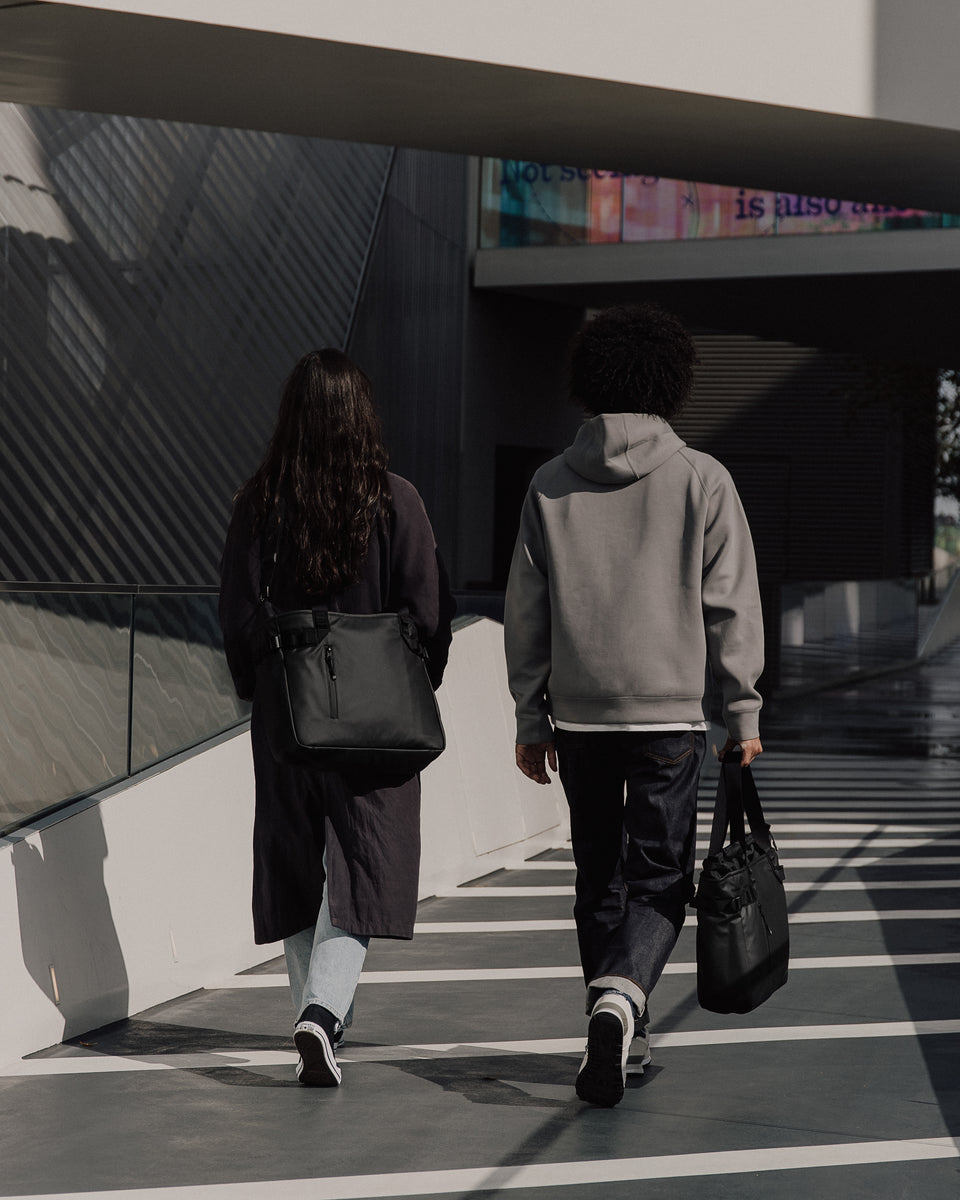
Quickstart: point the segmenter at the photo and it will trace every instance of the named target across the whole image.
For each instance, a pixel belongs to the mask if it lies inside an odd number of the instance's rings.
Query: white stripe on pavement
[[[59,1200],[197,1200],[304,1200],[384,1200],[394,1197],[453,1194],[543,1188],[581,1187],[630,1181],[689,1178],[889,1163],[933,1161],[960,1157],[960,1138],[934,1137],[923,1139],[768,1147],[619,1159],[592,1159],[511,1166],[490,1165],[481,1167],[219,1184],[58,1193]],[[46,1196],[9,1197],[9,1200],[50,1200]]]
[[[427,969],[363,971],[359,983],[371,985],[536,980],[578,978],[582,975],[580,966]],[[881,967],[905,967],[960,964],[960,953],[940,952],[891,955],[886,954],[791,958],[790,970],[815,969],[855,969]],[[245,990],[288,986],[287,974],[260,974],[236,976],[217,984],[209,984],[205,990]],[[686,975],[696,973],[696,962],[667,962],[664,974]]]
[[[775,831],[780,849],[788,848],[815,849],[819,848],[876,850],[881,849],[899,849],[922,848],[926,846],[960,847],[960,839],[936,837],[928,838],[893,838],[884,836],[856,838],[804,838],[790,835],[781,843],[779,837],[780,829]],[[709,840],[701,840],[696,843],[697,850],[706,852],[709,848]],[[556,849],[572,853],[572,849],[569,844]],[[525,869],[518,866],[514,869]],[[534,866],[531,862],[527,867]]]
[[[940,868],[960,865],[960,856],[903,856],[891,855],[885,856],[855,855],[836,858],[795,858],[781,853],[780,858],[784,865],[798,869],[885,867],[893,868],[904,867],[931,867]]]
[[[784,852],[784,845],[779,845],[780,856],[784,864],[799,868],[868,867],[909,867],[924,866],[943,867],[960,865],[960,856],[941,856],[932,854],[928,856],[912,856],[857,854],[839,857],[798,858]],[[575,863],[571,860],[550,860],[513,863],[502,869],[512,871],[575,871]]]
[[[960,889],[960,875],[949,879],[921,880],[890,880],[804,881],[786,880],[784,886],[786,891],[794,893],[844,891]],[[523,899],[573,897],[575,893],[573,885],[488,886],[476,885],[441,890],[436,893],[437,898],[506,899]]]
[[[783,834],[844,833],[857,833],[886,835],[928,834],[933,835],[943,832],[960,832],[960,827],[957,823],[929,822],[920,825],[895,822],[851,822],[847,820],[840,819],[831,821],[770,822],[778,839]]]
[[[960,1034],[960,1020],[913,1021],[737,1028],[651,1033],[650,1041],[653,1048],[682,1048],[773,1043],[952,1036]],[[125,1057],[91,1054],[80,1054],[12,1062],[0,1069],[1,1077],[42,1077],[63,1075],[236,1068],[268,1068],[296,1063],[296,1050],[249,1051],[225,1049],[214,1052]],[[532,1055],[583,1054],[584,1035],[571,1038],[538,1039],[505,1041],[352,1046],[347,1042],[336,1052],[339,1063],[380,1063],[439,1057],[488,1057],[509,1054]]]
[[[802,849],[857,849],[874,851],[880,849],[921,849],[926,846],[938,846],[951,847],[960,846],[960,839],[942,838],[938,837],[925,839],[911,838],[865,837],[861,839],[847,838],[803,838],[791,836],[781,840],[778,830],[774,829],[779,850]],[[705,852],[709,849],[709,842],[703,841],[697,843],[697,850]]]
[[[619,1159],[591,1159],[511,1166],[491,1165],[482,1167],[200,1185],[57,1193],[58,1200],[198,1200],[304,1200],[384,1200],[394,1197],[455,1194],[541,1188],[588,1187],[592,1185],[644,1180],[689,1178],[889,1163],[933,1161],[960,1157],[960,1138],[934,1137],[923,1139],[768,1147]],[[9,1200],[51,1200],[50,1196],[9,1197]]]
[[[416,923],[415,930],[416,935],[540,932],[558,932],[576,929],[573,919],[556,918],[536,920],[468,921],[449,921]],[[790,923],[811,924],[844,922],[872,922],[908,920],[920,921],[935,920],[960,920],[960,909],[910,909],[904,910],[851,910],[790,913]]]

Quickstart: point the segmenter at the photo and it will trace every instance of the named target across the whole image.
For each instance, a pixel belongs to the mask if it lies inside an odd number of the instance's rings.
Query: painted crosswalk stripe
[[[915,1038],[960,1035],[960,1020],[938,1020],[735,1028],[650,1033],[653,1049],[677,1049],[822,1041]],[[39,1077],[221,1068],[269,1068],[296,1064],[297,1055],[295,1049],[256,1051],[224,1047],[216,1051],[159,1055],[113,1056],[90,1053],[26,1060],[8,1064],[0,1070],[1,1077]],[[347,1042],[336,1052],[339,1063],[382,1063],[438,1057],[491,1057],[503,1055],[583,1054],[584,1036],[565,1038],[355,1046]]]
[[[955,814],[940,813],[911,813],[908,818],[897,819],[892,817],[885,819],[883,815],[875,812],[853,813],[828,812],[818,813],[774,812],[768,807],[765,811],[773,829],[778,832],[795,828],[797,832],[819,832],[823,831],[852,832],[845,826],[853,826],[853,831],[871,831],[888,835],[909,832],[913,834],[931,832],[936,833],[957,832],[960,828],[960,822]],[[703,813],[698,818],[701,831],[710,830],[711,814]]]
[[[960,846],[960,839],[934,837],[928,838],[893,838],[882,836],[859,839],[849,838],[810,838],[789,836],[785,837],[781,836],[781,831],[775,830],[779,849],[787,852],[791,849],[919,849],[925,846],[936,846],[951,847]],[[697,843],[698,851],[706,852],[709,848],[709,842],[703,841]]]
[[[580,978],[582,972],[578,965],[538,967],[465,968],[364,971],[360,978],[360,984],[374,985],[538,980],[572,978]],[[960,964],[960,953],[940,952],[892,955],[886,954],[791,958],[790,970],[856,969],[886,967],[910,967]],[[208,990],[247,990],[288,986],[288,976],[277,972],[237,976],[209,986]],[[696,973],[696,963],[691,961],[670,961],[663,970],[665,975],[691,975]]]
[[[924,867],[942,868],[960,866],[960,856],[890,856],[856,855],[830,858],[820,857],[797,857],[781,854],[781,859],[784,865],[800,869],[811,869],[848,867],[852,869],[871,867],[892,868],[903,867],[907,868]]]
[[[831,821],[774,822],[773,827],[777,837],[790,834],[839,833],[862,833],[881,836],[896,835],[928,834],[933,835],[945,832],[960,832],[960,827],[957,823],[929,822],[921,825],[898,822],[855,822],[839,819]]]
[[[779,810],[785,806],[792,806],[800,815],[812,813],[819,816],[824,812],[870,813],[889,810],[903,817],[912,817],[919,811],[960,811],[960,801],[956,798],[960,789],[960,778],[949,794],[926,793],[921,797],[908,799],[873,789],[857,792],[845,790],[834,795],[817,796],[801,790],[779,789],[772,793],[767,788],[763,798],[763,807]],[[698,812],[703,815],[713,814],[713,794],[701,794],[698,798]]]
[[[546,1188],[551,1189],[635,1181],[823,1169],[870,1164],[935,1161],[960,1157],[960,1138],[934,1137],[927,1139],[856,1142],[770,1147],[618,1159],[591,1159],[510,1166],[500,1165],[303,1179],[289,1179],[205,1185],[192,1185],[59,1194],[59,1200],[192,1200],[207,1196],[213,1200],[369,1200],[399,1197]],[[48,1199],[34,1194],[29,1200]],[[8,1200],[28,1200],[25,1196]]]
[[[873,867],[909,867],[928,866],[940,868],[960,865],[960,856],[947,856],[934,854],[919,856],[852,854],[839,857],[798,857],[793,855],[781,845],[779,849],[781,859],[785,864],[800,868]],[[545,872],[562,871],[575,872],[575,863],[571,860],[536,860],[511,864],[503,870]],[[935,848],[936,843],[931,843],[931,848]]]
[[[546,918],[529,920],[471,921],[445,921],[416,923],[415,934],[426,935],[539,932],[558,932],[575,929],[574,920],[562,918]],[[850,910],[790,913],[790,923],[809,924],[847,922],[861,923],[866,922],[899,921],[960,920],[960,909],[914,909],[892,910]]]
[[[859,849],[863,850],[892,849],[921,849],[927,846],[960,847],[960,839],[936,837],[924,838],[909,837],[895,838],[884,836],[857,838],[809,838],[794,836],[780,837],[780,831],[776,830],[778,845],[781,850],[798,849]],[[697,852],[706,852],[709,848],[709,841],[700,839],[696,844]]]
[[[960,889],[960,876],[948,879],[920,880],[854,880],[806,881],[786,880],[784,886],[786,891],[794,893],[819,892],[853,892],[883,890],[941,890]],[[436,893],[438,898],[503,899],[525,899],[573,897],[576,891],[572,885],[518,886],[474,885],[441,890]]]

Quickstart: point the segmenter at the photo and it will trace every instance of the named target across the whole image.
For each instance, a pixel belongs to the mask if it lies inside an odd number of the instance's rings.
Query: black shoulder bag
[[[278,519],[277,544],[266,572],[261,571],[261,622],[253,636],[253,655],[256,667],[256,698],[272,753],[279,762],[341,772],[369,772],[390,777],[409,778],[432,762],[445,749],[445,736],[436,699],[425,665],[426,655],[413,620],[407,611],[360,614],[336,612],[324,606],[277,613],[269,596],[278,554],[283,515]]]
[[[751,768],[741,766],[740,754],[728,754],[722,764],[710,841],[693,904],[697,913],[697,999],[702,1008],[719,1013],[747,1013],[759,1006],[788,980],[789,937],[782,869],[769,825],[765,821]],[[732,841],[723,847],[728,826]],[[745,814],[750,832],[745,831]]]

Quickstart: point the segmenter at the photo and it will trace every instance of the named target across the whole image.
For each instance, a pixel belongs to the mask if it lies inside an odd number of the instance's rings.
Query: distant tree
[[[937,456],[936,487],[938,495],[960,500],[960,368],[942,371],[937,406]]]

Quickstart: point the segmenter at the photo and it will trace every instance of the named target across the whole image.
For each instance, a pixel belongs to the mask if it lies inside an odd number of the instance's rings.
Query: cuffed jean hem
[[[333,1014],[344,1029],[349,1027],[352,1022],[354,996],[363,966],[369,938],[352,934],[331,924],[325,895],[316,925],[283,940],[295,1020],[309,1004],[317,1004]]]
[[[606,990],[615,990],[627,996],[634,1006],[637,1020],[642,1018],[646,1004],[647,997],[642,988],[634,980],[618,975],[605,975],[593,979],[587,986],[585,1014],[590,1015],[596,1002]]]

